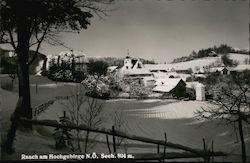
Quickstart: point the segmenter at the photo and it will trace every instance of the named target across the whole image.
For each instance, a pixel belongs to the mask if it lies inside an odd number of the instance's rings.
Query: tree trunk
[[[88,146],[89,132],[88,130],[86,134],[85,145],[85,153],[87,153],[88,149],[87,151]]]
[[[80,130],[77,130],[77,145],[79,152],[82,152],[81,148],[81,144],[79,143],[81,143],[80,136]]]
[[[245,163],[246,163],[246,152],[245,147],[244,136],[242,123],[242,119],[240,117],[238,121],[239,132],[241,143],[242,157],[242,162]]]
[[[19,20],[17,23],[18,28],[17,31],[17,35],[18,43],[16,51],[18,60],[18,69],[19,89],[19,98],[23,97],[22,98],[23,100],[21,106],[22,111],[21,112],[21,116],[30,119],[32,119],[32,110],[30,102],[30,91],[29,72],[29,67],[28,63],[29,59],[29,23],[23,19],[24,20]],[[23,124],[23,126],[28,128],[32,128],[32,124]]]

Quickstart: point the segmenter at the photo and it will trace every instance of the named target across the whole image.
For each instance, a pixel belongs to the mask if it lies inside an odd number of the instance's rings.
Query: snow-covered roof
[[[196,77],[206,78],[206,75],[202,74],[195,74],[195,78]]]
[[[175,86],[169,85],[170,86],[162,85],[158,85],[152,89],[154,90],[152,91],[159,92],[170,92],[174,87],[175,89]]]
[[[156,79],[156,81],[155,85],[177,85],[180,81],[181,80],[183,79],[179,78],[159,78],[161,79]]]
[[[165,78],[163,79],[157,79],[155,83],[156,86],[153,89],[153,91],[162,92],[169,92],[176,87],[178,83],[182,80],[183,81],[181,78]]]
[[[146,76],[148,77],[143,77],[144,80],[149,81],[155,81],[155,78],[151,76]]]
[[[227,67],[212,67],[214,68],[210,68],[210,72],[214,72],[218,71],[219,72],[223,70],[223,69]]]
[[[149,69],[150,71],[155,70],[166,70],[167,66],[167,64],[145,64],[145,66],[144,64],[145,68]]]
[[[119,67],[117,66],[110,66],[106,69],[108,69],[108,72],[112,72]]]
[[[152,73],[147,69],[143,68],[140,68],[136,69],[124,69],[123,71],[124,75],[151,75]]]
[[[168,74],[163,72],[155,72],[154,71],[153,76],[157,78],[160,77],[168,77]]]

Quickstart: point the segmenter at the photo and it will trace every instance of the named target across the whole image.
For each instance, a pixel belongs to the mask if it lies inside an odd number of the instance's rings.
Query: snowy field
[[[150,138],[164,140],[164,133],[167,132],[168,141],[188,146],[190,147],[202,149],[202,138],[205,138],[208,144],[211,145],[211,141],[214,140],[214,149],[217,151],[231,152],[235,154],[240,154],[240,143],[237,138],[231,126],[218,126],[216,121],[202,123],[193,118],[194,112],[202,107],[207,107],[211,106],[209,103],[196,101],[184,101],[151,99],[147,100],[117,99],[119,100],[113,100],[101,101],[104,103],[103,114],[104,120],[100,127],[110,128],[114,123],[113,118],[115,112],[121,113],[127,125],[121,130],[127,133]],[[34,132],[28,133],[18,131],[15,143],[16,154],[7,156],[3,154],[2,159],[20,159],[20,154],[25,153],[29,154],[38,153],[54,153],[71,152],[69,151],[58,151],[53,148],[55,142],[51,134],[53,132],[53,128],[37,126],[34,126]],[[69,83],[55,83],[44,79],[36,81],[36,77],[31,83],[32,103],[32,107],[53,97],[58,96],[66,95],[76,88],[76,85]],[[3,130],[1,130],[2,138],[6,136],[6,132],[10,124],[9,119],[14,110],[18,95],[16,92],[12,92],[0,89],[0,105],[2,125]],[[45,119],[58,120],[60,116],[62,116],[64,110],[68,110],[62,105],[62,101],[58,101],[52,105],[49,109],[40,115],[37,119]],[[149,152],[153,153],[157,151],[156,147],[149,144],[143,144],[139,142],[131,141],[126,141],[129,146],[126,152],[133,153],[137,153]],[[99,134],[98,139],[101,142],[92,150],[96,152],[108,152],[104,137]],[[249,153],[250,143],[249,136],[246,132],[246,141],[247,153]],[[240,161],[239,157],[232,157],[224,159],[231,161]],[[38,95],[35,91],[35,83],[39,82]],[[168,153],[172,149],[167,149]],[[122,151],[124,149],[118,149]]]
[[[207,102],[193,101],[182,101],[160,100],[142,100],[138,101],[134,100],[109,100],[104,103],[104,110],[103,115],[105,120],[100,127],[111,128],[114,122],[112,120],[115,112],[119,113],[121,112],[126,122],[126,127],[121,130],[125,132],[136,135],[155,139],[164,140],[164,133],[167,132],[168,141],[188,146],[193,148],[202,149],[202,139],[204,138],[210,146],[213,140],[215,143],[214,147],[216,151],[232,152],[235,154],[240,154],[240,143],[237,139],[237,135],[233,134],[233,128],[230,126],[218,126],[216,122],[204,122],[198,121],[194,118],[194,112],[199,109],[213,106]],[[61,105],[62,101],[54,104],[51,108],[41,115],[38,119],[45,119],[58,120],[64,110],[67,111],[67,109]],[[127,141],[128,144],[135,144],[126,149],[132,153],[153,152],[157,151],[155,147],[151,145],[147,145],[139,147],[140,142],[131,141]],[[105,137],[99,135],[97,139],[105,144]],[[247,138],[247,150],[249,151],[250,144],[249,142],[249,138]],[[239,157],[232,157],[228,160],[238,160]],[[94,150],[101,149],[99,144]],[[104,144],[103,150],[106,151],[107,149]],[[167,150],[171,152],[171,149]]]
[[[243,54],[239,54],[229,53],[229,57],[230,59],[235,60],[239,62],[239,64],[246,64],[245,61],[246,59],[250,59],[249,56],[250,55]]]
[[[195,68],[198,67],[202,68],[203,66],[207,66],[213,63],[217,62],[221,62],[221,58],[219,57],[204,57],[206,58],[197,59],[189,61],[176,63],[172,63],[171,65],[175,67],[177,69],[186,69],[191,68],[195,73]]]

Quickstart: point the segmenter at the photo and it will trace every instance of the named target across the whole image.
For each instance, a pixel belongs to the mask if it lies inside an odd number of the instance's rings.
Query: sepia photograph
[[[244,0],[1,0],[0,15],[0,140],[1,147],[0,158],[1,162],[34,161],[119,162],[240,162],[245,163],[250,162],[250,38],[250,0]]]

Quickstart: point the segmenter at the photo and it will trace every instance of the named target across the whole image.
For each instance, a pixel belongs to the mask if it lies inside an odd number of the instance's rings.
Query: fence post
[[[212,139],[212,148],[211,146],[212,150],[211,148],[212,152],[212,162],[214,162],[214,141]]]
[[[66,115],[66,111],[63,111],[63,116],[65,119]]]
[[[113,148],[115,154],[116,152],[116,147],[115,134],[115,130],[114,126],[112,126],[113,140]]]
[[[36,84],[36,94],[38,94],[38,84]]]
[[[209,156],[207,156],[207,151],[205,139],[203,137],[202,141],[203,139],[203,147],[205,155],[204,158],[204,162],[207,162],[205,163],[209,162]]]
[[[165,139],[164,151],[163,156],[163,163],[165,161],[166,151],[166,147],[167,139],[167,135],[165,131],[164,135]]]
[[[160,152],[160,146],[161,145],[157,144],[157,154],[161,153]],[[161,162],[160,158],[158,161]]]
[[[106,133],[106,140],[109,152],[110,154],[111,152],[109,141],[108,135]]]

